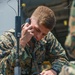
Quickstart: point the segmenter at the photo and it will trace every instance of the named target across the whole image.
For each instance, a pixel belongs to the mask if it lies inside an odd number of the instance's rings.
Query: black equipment
[[[14,69],[14,75],[21,75],[21,69],[19,61],[19,39],[21,35],[21,16],[19,15],[21,15],[20,11],[21,13],[20,8],[21,7],[20,4],[21,4],[20,0],[18,0],[18,14],[15,18],[15,36],[17,41],[17,45],[16,56],[16,65]]]

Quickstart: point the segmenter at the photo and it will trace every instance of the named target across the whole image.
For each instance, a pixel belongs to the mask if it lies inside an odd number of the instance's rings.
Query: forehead
[[[41,32],[45,34],[47,34],[50,30],[45,27],[42,25],[41,25],[38,27]]]
[[[37,20],[36,19],[32,19],[31,22],[31,23],[34,28],[39,30],[43,33],[47,34],[50,30],[45,27],[43,26],[45,25],[38,25]]]

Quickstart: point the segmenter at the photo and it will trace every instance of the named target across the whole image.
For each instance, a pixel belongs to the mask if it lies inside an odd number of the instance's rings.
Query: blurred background
[[[70,11],[71,3],[72,5],[72,0],[21,0],[21,23],[23,24],[25,22],[26,18],[30,17],[33,11],[34,11],[36,7],[40,5],[44,5],[50,7],[54,12],[56,16],[56,25],[52,31],[52,32],[58,40],[62,45],[64,48],[64,43],[68,33],[68,23]],[[18,0],[0,0],[0,35],[5,31],[12,28],[15,28],[15,16],[17,15],[18,11]]]

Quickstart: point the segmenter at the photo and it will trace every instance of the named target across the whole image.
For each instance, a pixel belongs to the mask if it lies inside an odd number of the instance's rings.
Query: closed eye
[[[42,32],[38,29],[34,29],[38,32]]]

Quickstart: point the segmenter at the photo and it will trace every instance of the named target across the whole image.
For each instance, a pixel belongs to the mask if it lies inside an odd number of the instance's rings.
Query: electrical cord
[[[16,15],[17,15],[17,13],[15,9],[9,4],[9,1],[12,1],[10,0],[8,0],[7,3],[9,7],[13,9]],[[15,1],[19,2],[17,0]]]

